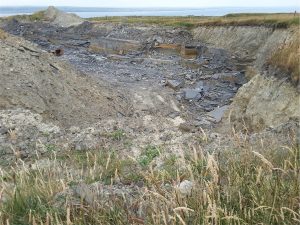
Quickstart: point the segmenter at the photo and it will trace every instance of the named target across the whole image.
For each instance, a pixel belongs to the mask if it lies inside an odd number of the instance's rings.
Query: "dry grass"
[[[28,15],[15,15],[7,17],[6,19],[10,20],[14,19],[28,21],[32,22],[37,21],[41,21],[45,19],[44,15],[44,11],[39,11],[32,14]]]
[[[1,29],[0,30],[0,39],[3,40],[7,38],[7,33]]]
[[[278,48],[269,60],[268,62],[269,64],[277,67],[289,74],[293,83],[297,84],[299,82],[300,78],[300,41],[299,37],[300,33],[299,30],[295,32],[295,35],[293,39],[287,43],[284,44]]]
[[[159,156],[163,150],[150,146],[145,149],[138,160],[123,158],[107,150],[84,152],[68,152],[58,155],[54,154],[50,161],[52,165],[48,166],[45,162],[38,167],[29,168],[21,166],[10,171],[1,170],[1,191],[0,220],[2,224],[35,225],[65,224],[69,225],[84,224],[121,224],[153,224],[157,225],[204,224],[296,224],[300,221],[299,208],[299,174],[300,164],[299,146],[293,144],[283,147],[263,145],[270,140],[259,140],[260,146],[254,149],[247,141],[247,137],[241,137],[235,134],[233,140],[235,148],[219,151],[206,152],[201,147],[193,148],[182,152],[182,157],[171,155],[164,157],[163,164],[159,169],[153,169],[155,158]],[[53,196],[69,187],[74,187],[79,182],[92,183],[98,181],[106,183],[108,188],[110,184],[121,183],[125,186],[137,182],[144,182],[143,192],[133,201],[123,198],[111,197],[110,202],[102,202],[98,200],[96,207],[81,199],[75,203],[71,198],[62,199],[63,205],[56,204],[57,199]],[[178,189],[178,184],[183,180],[189,180],[193,182],[193,188],[190,193],[182,194]],[[142,213],[136,213],[140,205],[144,205]],[[206,138],[201,142],[204,147],[210,141]],[[143,163],[146,155],[148,163]]]
[[[229,14],[225,16],[219,17],[194,16],[182,17],[141,17],[137,16],[125,17],[101,17],[91,18],[90,21],[105,23],[107,22],[120,23],[132,23],[153,24],[170,26],[192,28],[199,26],[260,26],[264,26],[282,28],[287,28],[294,25],[299,25],[300,14],[287,13],[285,14]]]

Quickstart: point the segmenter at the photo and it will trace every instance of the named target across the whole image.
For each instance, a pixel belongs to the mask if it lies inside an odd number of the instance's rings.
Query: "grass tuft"
[[[2,40],[6,39],[8,35],[7,34],[6,32],[1,29],[0,30],[0,40]]]

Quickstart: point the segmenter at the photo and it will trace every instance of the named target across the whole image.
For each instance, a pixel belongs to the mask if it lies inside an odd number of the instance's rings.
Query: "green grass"
[[[136,159],[120,155],[108,149],[85,152],[64,152],[59,158],[56,153],[50,161],[54,164],[45,168],[39,167],[25,169],[21,166],[12,170],[3,170],[1,177],[2,195],[0,207],[0,221],[4,224],[17,224],[22,225],[43,224],[133,224],[133,220],[147,224],[168,224],[172,225],[185,224],[279,224],[293,225],[300,221],[299,208],[299,190],[300,150],[298,145],[291,141],[289,146],[280,147],[276,144],[266,145],[269,140],[258,140],[257,144],[250,145],[247,138],[243,139],[233,136],[231,148],[225,147],[219,150],[204,151],[196,146],[177,155],[173,154],[164,155],[157,146],[150,145],[142,150],[141,157]],[[75,204],[68,196],[58,198],[63,204],[56,204],[57,200],[56,195],[67,187],[73,187],[82,182],[87,184],[100,181],[108,187],[115,184],[127,186],[141,182],[145,185],[143,194],[131,201],[116,196],[104,203],[98,202],[96,209],[82,200]],[[191,180],[194,184],[192,191],[189,195],[181,194],[176,187],[182,180]],[[163,163],[157,168],[149,166],[153,160],[160,157]],[[142,216],[135,213],[139,205],[144,206]],[[200,145],[205,146],[208,142],[203,141]]]
[[[149,146],[146,147],[141,154],[138,160],[139,164],[144,167],[148,166],[155,158],[159,156],[161,151],[158,147],[149,145]]]
[[[44,13],[44,11],[39,11],[32,14],[28,15],[15,15],[7,17],[8,20],[15,19],[19,20],[23,20],[31,22],[37,21],[41,21],[45,20]]]
[[[100,17],[90,18],[89,20],[94,22],[109,23],[124,23],[161,25],[179,27],[184,27],[189,29],[194,28],[198,26],[262,26],[278,28],[286,28],[299,25],[300,18],[300,14],[286,13],[263,14],[255,13],[246,13],[242,14],[230,14],[223,16],[218,17],[200,16],[174,17],[163,17],[159,16],[155,17],[154,16],[144,17],[140,16],[122,17]]]
[[[114,140],[120,141],[121,140],[125,138],[126,138],[126,134],[124,130],[118,129],[120,130],[117,130],[109,134],[110,137]]]

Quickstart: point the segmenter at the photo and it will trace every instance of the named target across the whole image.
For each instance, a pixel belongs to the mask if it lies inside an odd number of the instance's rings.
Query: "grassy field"
[[[55,145],[49,148],[53,153],[51,160],[30,168],[21,166],[10,172],[1,172],[1,191],[0,220],[1,224],[36,225],[78,225],[87,224],[120,225],[129,224],[178,225],[214,224],[223,225],[257,224],[292,225],[300,222],[299,207],[299,179],[300,159],[299,146],[291,142],[289,146],[279,146],[266,144],[271,140],[258,140],[260,144],[255,147],[250,145],[246,138],[235,135],[232,140],[233,147],[228,149],[204,151],[202,147],[211,142],[205,135],[201,140],[198,146],[184,149],[181,156],[171,154],[163,156],[164,150],[162,146],[149,146],[142,150],[140,156],[135,159],[123,157],[110,149],[101,149],[93,151],[67,152],[57,155]],[[109,187],[121,182],[123,186],[139,183],[143,184],[143,192],[132,200],[125,197],[111,196],[110,201],[98,200],[95,203],[88,201],[83,195],[75,200],[72,196],[64,197],[56,194],[75,186],[82,182],[89,184],[96,182],[101,182]],[[184,194],[178,190],[178,184],[185,179],[193,183],[192,189]],[[160,157],[163,162],[159,169],[154,169],[155,160]],[[122,132],[122,137],[114,134],[110,137],[116,141],[126,140]],[[141,205],[144,210],[139,215],[138,210]]]
[[[222,26],[226,25],[241,26],[269,26],[281,28],[287,28],[294,25],[299,25],[300,18],[300,14],[287,13],[285,14],[229,14],[224,16],[218,17],[204,17],[198,16],[176,17],[141,17],[137,16],[127,17],[101,17],[91,18],[88,20],[92,21],[106,23],[104,22],[123,23],[137,23],[152,24],[192,28],[199,26]]]

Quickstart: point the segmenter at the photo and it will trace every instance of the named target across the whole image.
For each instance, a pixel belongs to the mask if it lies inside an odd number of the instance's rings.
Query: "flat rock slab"
[[[201,98],[201,95],[199,90],[197,89],[185,89],[184,92],[184,98],[187,100],[197,100]]]
[[[208,113],[209,116],[213,118],[213,121],[217,123],[221,121],[223,117],[225,112],[228,108],[230,106],[226,105],[225,106],[219,107]]]

